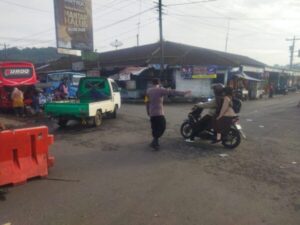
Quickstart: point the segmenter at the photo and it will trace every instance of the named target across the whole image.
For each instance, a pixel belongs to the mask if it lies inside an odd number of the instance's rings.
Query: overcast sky
[[[169,41],[173,41],[216,50],[225,51],[226,36],[229,26],[228,52],[245,55],[271,65],[276,64],[284,65],[289,63],[289,47],[292,43],[285,40],[291,38],[295,35],[300,38],[300,0],[218,0],[211,2],[206,2],[173,6],[178,3],[196,2],[200,0],[163,0],[164,8],[164,38]],[[115,49],[110,45],[116,39],[124,44],[119,48],[134,47],[137,43],[136,34],[140,33],[140,45],[151,43],[158,41],[158,15],[157,10],[152,8],[155,6],[154,0],[93,0],[94,47],[99,53]],[[7,43],[10,47],[16,46],[21,48],[34,46],[39,47],[51,46],[56,47],[53,5],[53,0],[0,0],[1,13],[0,18],[0,26],[1,30],[0,39],[1,44]],[[300,49],[300,39],[296,44],[296,50]],[[300,62],[300,58],[296,56],[295,63]],[[140,13],[140,16],[132,16]],[[122,19],[128,19],[122,23]]]

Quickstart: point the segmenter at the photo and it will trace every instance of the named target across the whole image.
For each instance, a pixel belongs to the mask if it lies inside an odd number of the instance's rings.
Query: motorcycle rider
[[[213,90],[215,97],[214,99],[208,102],[204,103],[200,102],[193,107],[197,107],[203,109],[208,109],[208,110],[207,114],[198,121],[193,128],[193,131],[190,137],[191,138],[184,140],[187,142],[194,142],[196,135],[200,133],[210,126],[212,123],[213,119],[216,115],[216,111],[221,108],[222,102],[223,93],[224,85],[220,83],[219,83],[211,85],[211,89]]]

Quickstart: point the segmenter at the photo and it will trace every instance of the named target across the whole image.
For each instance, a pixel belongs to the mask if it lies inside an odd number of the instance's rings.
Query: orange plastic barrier
[[[28,178],[40,177],[44,177],[48,175],[48,168],[54,165],[54,157],[49,157],[48,153],[48,149],[49,145],[53,144],[54,140],[53,135],[49,135],[47,127],[43,126],[43,127],[26,128],[26,129],[9,130],[0,132],[0,186],[5,185],[12,184],[14,185],[26,182]]]

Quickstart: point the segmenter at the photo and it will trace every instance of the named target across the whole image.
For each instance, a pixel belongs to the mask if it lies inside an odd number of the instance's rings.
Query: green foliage
[[[6,60],[15,60],[17,61],[19,60],[30,61],[34,63],[44,63],[58,59],[63,56],[60,54],[58,54],[56,48],[51,47],[43,48],[27,48],[21,49],[14,47],[12,48],[8,48],[6,51]],[[5,60],[5,53],[4,49],[0,49],[0,61],[1,61]]]

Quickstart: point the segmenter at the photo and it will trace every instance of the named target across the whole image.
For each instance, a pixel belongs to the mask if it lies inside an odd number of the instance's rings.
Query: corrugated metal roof
[[[262,68],[267,66],[263,63],[248,57],[204,48],[198,47],[172,42],[166,41],[164,44],[165,57],[164,58],[165,63],[170,66],[183,65],[197,65],[201,66],[214,65],[228,67],[237,67],[243,65]],[[142,66],[147,66],[151,64],[160,64],[160,43],[155,43],[146,45],[101,53],[99,53],[99,64],[103,67],[111,67]],[[63,57],[53,62],[46,68],[41,68],[39,72],[51,70],[70,70],[72,67],[72,62],[82,61],[81,57],[71,56]],[[85,61],[85,69],[97,68],[97,61],[92,61],[94,62]]]
[[[263,63],[248,57],[219,51],[203,48],[182,44],[166,41],[168,42],[164,42],[164,48],[165,56],[164,58],[165,64],[172,65],[208,65],[231,66],[236,66],[245,65],[259,67],[263,67],[266,65]],[[161,44],[157,43],[141,46],[124,49],[101,53],[99,55],[100,64],[103,66],[128,65],[137,65],[160,64],[160,45]]]

